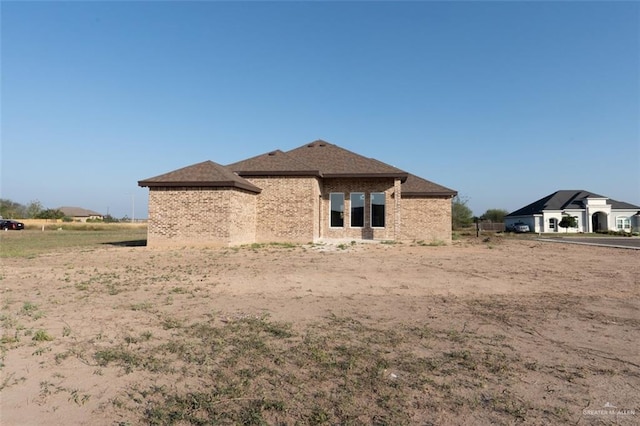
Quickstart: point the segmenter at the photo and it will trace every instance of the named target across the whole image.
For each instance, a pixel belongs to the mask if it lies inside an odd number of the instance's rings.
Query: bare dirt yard
[[[461,239],[448,246],[370,243],[287,245],[259,245],[222,249],[150,249],[138,244],[84,245],[3,257],[0,278],[2,342],[0,396],[0,425],[330,424],[427,425],[540,424],[640,424],[640,251],[542,242],[531,239],[493,236]]]

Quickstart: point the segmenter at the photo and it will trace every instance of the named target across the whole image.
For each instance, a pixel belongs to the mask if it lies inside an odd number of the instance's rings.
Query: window
[[[617,230],[621,230],[630,231],[630,219],[627,217],[617,217],[616,220]]]
[[[350,227],[364,227],[364,217],[365,197],[365,193],[350,193],[350,214]]]
[[[556,227],[557,219],[553,218],[550,218],[549,221],[549,229],[556,229]]]
[[[385,227],[385,193],[371,193],[371,227]]]
[[[331,193],[330,196],[330,227],[344,227],[344,193]]]

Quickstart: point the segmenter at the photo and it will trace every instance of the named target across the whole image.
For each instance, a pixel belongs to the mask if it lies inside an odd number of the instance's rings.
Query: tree
[[[25,206],[19,203],[15,202],[8,199],[0,199],[0,217],[7,219],[12,218],[24,218],[26,214],[25,213]]]
[[[36,200],[34,200],[29,202],[26,207],[26,217],[29,218],[37,218],[40,213],[42,212],[43,208],[43,206],[40,201]]]
[[[470,208],[466,204],[468,203],[468,199],[455,195],[452,200],[452,229],[458,229],[470,226],[473,221],[473,214]]]
[[[41,210],[36,216],[35,218],[40,219],[61,219],[64,217],[64,213],[61,210],[57,209],[44,209],[46,210]]]
[[[577,227],[577,220],[575,217],[568,215],[564,215],[562,219],[558,224],[559,227],[565,228],[565,232],[568,232],[569,227],[573,228]]]
[[[509,213],[507,210],[501,209],[489,209],[482,215],[482,219],[487,220],[489,220],[494,223],[501,223],[504,221],[504,217]]]

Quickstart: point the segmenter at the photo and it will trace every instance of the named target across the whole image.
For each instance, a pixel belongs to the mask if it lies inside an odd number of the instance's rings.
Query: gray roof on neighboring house
[[[102,214],[94,211],[78,207],[63,206],[58,208],[65,216],[70,217],[84,217],[99,216],[103,216]]]
[[[242,178],[226,167],[210,161],[200,163],[182,168],[165,174],[139,181],[138,185],[142,187],[233,187],[242,189],[257,193],[261,192],[261,189]]]
[[[454,196],[457,195],[457,191],[445,187],[412,174],[409,174],[406,181],[401,185],[401,197],[412,197],[430,195]]]
[[[322,140],[317,140],[286,152],[277,150],[224,166],[211,161],[207,161],[183,168],[158,176],[139,181],[138,185],[144,187],[176,187],[183,186],[236,187],[258,193],[262,190],[243,178],[253,176],[313,176],[326,178],[399,178],[402,182],[402,194],[409,196],[454,196],[458,192],[410,174],[405,171],[372,158],[362,156]]]
[[[546,210],[562,210],[585,209],[584,200],[587,198],[606,198],[612,209],[619,209],[640,210],[640,207],[629,203],[617,201],[604,196],[587,191],[581,190],[559,190],[530,204],[507,215],[507,216],[527,216],[535,214],[541,214]]]

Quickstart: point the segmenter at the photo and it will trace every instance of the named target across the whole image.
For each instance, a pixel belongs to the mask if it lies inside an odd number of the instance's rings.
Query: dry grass
[[[618,260],[628,265],[634,253],[582,247],[547,246],[532,240],[462,239],[453,247],[423,244],[346,245],[329,252],[324,246],[277,244],[255,245],[231,249],[148,250],[130,242],[141,241],[143,235],[112,231],[67,231],[68,243],[52,248],[36,231],[6,235],[16,246],[4,252],[2,324],[2,409],[18,415],[28,404],[30,419],[55,421],[62,411],[71,422],[112,425],[257,424],[632,424],[638,416],[583,416],[583,409],[611,401],[626,409],[638,409],[640,382],[638,350],[630,346],[639,336],[637,264],[626,270],[611,270]],[[567,260],[567,265],[544,264],[550,254]],[[593,260],[587,266],[570,268],[572,258]]]

